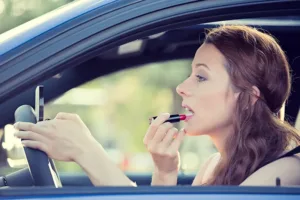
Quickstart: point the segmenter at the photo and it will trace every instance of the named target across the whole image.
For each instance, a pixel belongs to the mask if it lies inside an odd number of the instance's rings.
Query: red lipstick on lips
[[[170,115],[169,119],[168,119],[164,122],[176,123],[187,119],[188,118],[192,116],[192,114],[172,114],[174,115]],[[157,117],[156,115],[155,117],[151,117],[149,120],[149,124],[151,124],[152,120],[156,119]]]

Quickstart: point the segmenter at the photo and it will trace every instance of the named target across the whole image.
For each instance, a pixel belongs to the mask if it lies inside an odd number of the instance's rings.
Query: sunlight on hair
[[[300,109],[299,109],[296,121],[295,126],[296,129],[300,130]]]

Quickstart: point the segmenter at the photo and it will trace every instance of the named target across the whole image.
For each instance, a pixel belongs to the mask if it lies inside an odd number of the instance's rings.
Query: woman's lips
[[[191,113],[187,113],[186,116],[185,122],[186,121],[190,120],[193,116],[194,114],[190,112]]]
[[[186,120],[186,122],[192,118],[194,114],[194,111],[187,105],[183,103],[182,102],[182,106],[186,111],[186,115],[185,113],[186,116],[185,122]]]

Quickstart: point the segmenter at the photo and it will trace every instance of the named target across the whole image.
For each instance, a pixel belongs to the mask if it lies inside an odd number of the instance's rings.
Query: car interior
[[[68,69],[57,75],[40,83],[44,87],[40,91],[43,95],[45,106],[45,116],[51,109],[51,103],[66,94],[66,92],[99,78],[102,78],[117,73],[122,73],[127,70],[137,70],[150,64],[157,63],[166,63],[178,60],[185,60],[188,62],[192,60],[195,52],[203,41],[205,30],[225,24],[240,24],[253,26],[258,29],[262,29],[274,36],[287,54],[293,75],[292,93],[287,103],[285,111],[285,116],[286,120],[299,129],[300,127],[298,114],[300,101],[300,84],[299,80],[300,74],[300,55],[299,51],[300,43],[300,17],[296,16],[289,16],[287,17],[255,18],[224,21],[194,25],[171,30],[135,40],[107,51],[83,63]],[[2,126],[1,143],[5,143],[6,136],[4,127],[9,124],[13,124],[15,120],[14,114],[17,108],[22,105],[28,105],[35,106],[35,98],[37,85],[33,85],[30,89],[23,92],[5,102],[1,105],[1,109],[6,117],[0,121],[0,128]],[[59,178],[63,187],[72,186],[90,186],[92,185],[87,176],[83,173],[60,172],[58,167]],[[128,172],[128,177],[138,185],[149,186],[151,182],[151,172],[147,173],[140,173]],[[11,168],[7,160],[14,150],[13,148],[4,148],[2,144],[0,147],[0,164],[1,168]],[[185,173],[183,172],[179,174],[178,185],[190,185],[194,179],[195,173]],[[28,180],[28,168],[25,173],[9,186],[29,186],[33,183]],[[17,173],[24,169],[15,168],[8,171]],[[2,177],[8,174],[0,174]],[[6,184],[0,183],[1,187]]]

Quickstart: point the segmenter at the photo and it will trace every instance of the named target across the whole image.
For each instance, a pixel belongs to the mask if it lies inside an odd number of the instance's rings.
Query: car
[[[153,74],[160,86],[168,84],[170,74],[178,74],[171,79],[178,81],[184,78],[186,71],[181,70],[193,57],[196,50],[203,40],[205,30],[224,24],[244,24],[264,29],[276,37],[287,54],[295,78],[300,75],[299,67],[300,27],[300,1],[286,0],[233,0],[229,1],[165,0],[88,0],[84,1],[75,1],[6,32],[0,35],[0,126],[4,129],[15,121],[16,110],[25,105],[38,109],[35,105],[36,90],[42,93],[41,100],[46,102],[45,114],[58,111],[62,101],[68,101],[60,98],[67,95],[72,91],[71,99],[79,98],[74,89],[78,88],[83,84],[118,73],[114,78],[117,80],[130,70],[148,69],[143,72],[144,83],[152,86],[154,82],[146,82],[152,68],[145,67],[154,63],[169,63],[180,60],[184,61],[181,68],[172,65],[158,65],[158,67],[173,71],[165,75]],[[126,187],[93,187],[86,174],[60,173],[55,166],[59,164],[51,160],[42,152],[24,148],[29,166],[2,177],[0,183],[0,198],[7,199],[63,199],[70,198],[74,199],[87,198],[120,199],[124,198],[137,199],[143,198],[150,199],[156,198],[163,199],[246,199],[300,199],[300,187],[264,187],[216,186],[186,187],[191,184],[195,174],[180,173],[177,187],[150,187],[151,174],[128,174],[129,178],[140,186],[136,188]],[[287,121],[299,128],[298,114],[300,89],[299,79],[295,79],[292,86],[293,90],[286,107]],[[84,93],[82,89],[80,95],[86,97],[89,105],[94,103],[93,98],[104,101],[107,95],[88,98],[91,93]],[[139,96],[138,89],[123,95],[119,92],[109,91],[113,94],[119,94],[118,100],[133,96]],[[148,121],[139,117],[140,122],[125,115],[114,118],[117,122],[120,118],[128,118],[127,123],[142,124]],[[115,101],[119,105],[118,109],[131,110],[123,102]],[[151,106],[151,100],[146,104],[139,103],[141,110]],[[139,85],[134,81],[137,74],[131,76],[132,83],[127,87]],[[194,161],[195,156],[187,153],[186,159]],[[148,94],[162,102],[166,103],[165,99],[161,100],[156,95]],[[125,156],[114,151],[114,158]],[[29,114],[37,114],[25,106]],[[100,126],[111,128],[107,122]],[[4,143],[8,152],[10,143]],[[165,89],[162,93],[172,97]],[[132,134],[127,134],[127,137],[137,137]],[[108,142],[107,148],[115,145]],[[133,160],[140,160],[141,156]],[[121,166],[128,167],[126,163]]]

